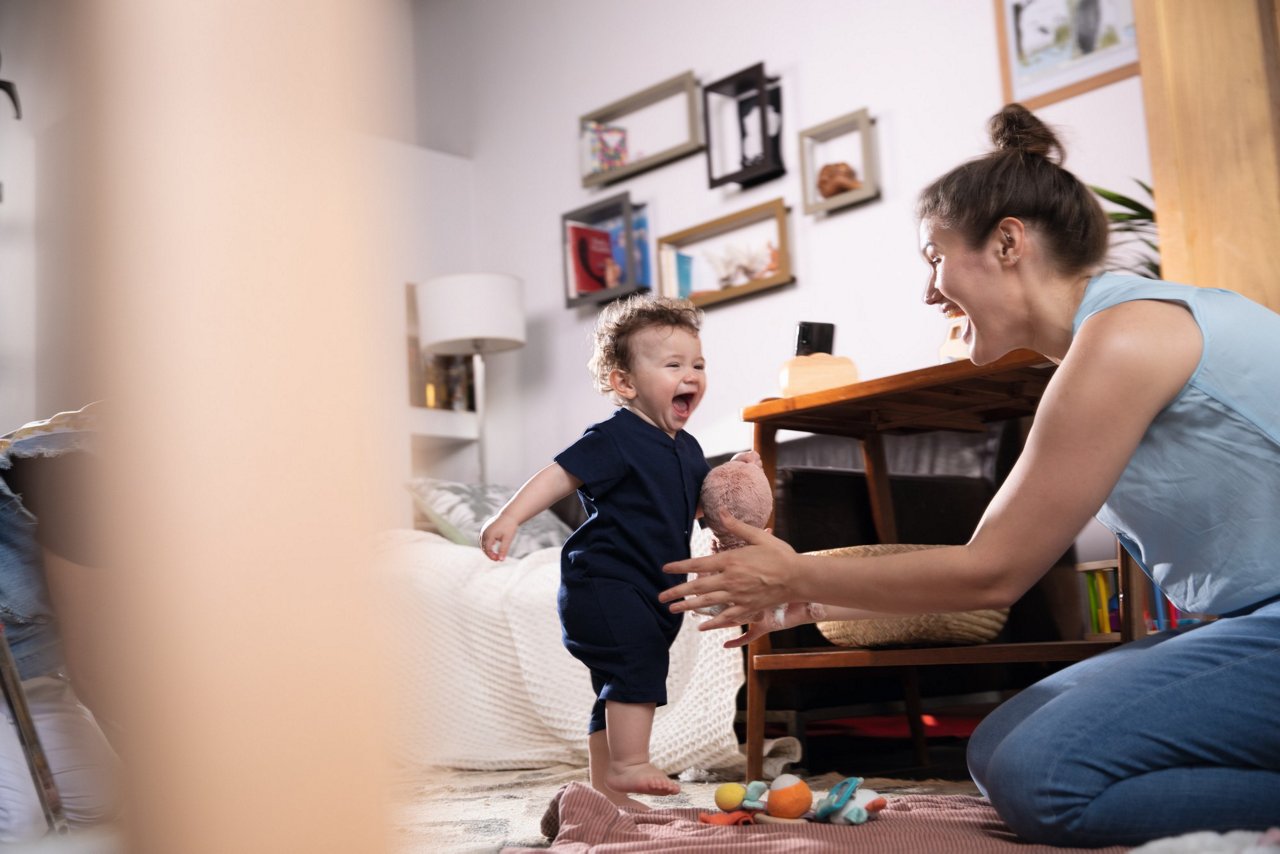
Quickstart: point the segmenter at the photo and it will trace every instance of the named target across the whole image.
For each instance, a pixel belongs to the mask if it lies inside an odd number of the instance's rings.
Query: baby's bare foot
[[[680,792],[680,785],[648,762],[634,765],[611,765],[605,781],[608,786],[618,792],[625,792],[654,795],[673,795]]]
[[[596,789],[599,791],[622,810],[632,812],[638,812],[649,811],[653,808],[636,799],[632,798],[621,792],[606,787]]]

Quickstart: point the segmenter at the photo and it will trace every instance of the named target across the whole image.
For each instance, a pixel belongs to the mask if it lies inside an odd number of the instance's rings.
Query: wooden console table
[[[742,420],[754,423],[754,445],[771,483],[776,482],[777,432],[782,429],[844,436],[861,440],[872,513],[881,542],[898,542],[882,437],[886,434],[904,434],[943,430],[985,430],[986,423],[1033,414],[1056,366],[1036,353],[1018,350],[987,366],[977,366],[968,361],[950,363],[793,397],[768,399],[743,410]],[[768,634],[749,644],[746,662],[747,704],[747,780],[759,779],[761,774],[766,694],[770,672],[782,670],[863,667],[903,667],[1020,662],[1074,662],[1111,648],[1117,641],[1082,641],[1036,642],[902,649],[854,649],[834,646],[774,651]],[[1123,554],[1119,583],[1123,628],[1120,643],[1132,639],[1141,630],[1135,598],[1124,594],[1126,590],[1139,590],[1136,565]],[[913,699],[908,691],[908,705],[915,704],[917,714],[908,714],[919,753],[923,751],[924,738],[918,715],[918,697]]]

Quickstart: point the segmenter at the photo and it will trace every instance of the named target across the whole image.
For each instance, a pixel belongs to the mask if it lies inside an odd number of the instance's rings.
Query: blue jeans
[[[1273,601],[1247,614],[1140,640],[1071,666],[1016,695],[988,716],[970,738],[967,757],[970,773],[1000,816],[1018,835],[1031,842],[1067,846],[1134,845],[1157,838],[1196,831],[1263,830],[1280,823],[1280,601]]]

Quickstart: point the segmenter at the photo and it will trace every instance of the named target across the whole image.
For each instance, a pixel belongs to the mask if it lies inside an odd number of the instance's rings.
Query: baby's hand
[[[730,461],[740,461],[757,465],[763,467],[762,459],[756,451],[752,450],[735,454]]]
[[[505,559],[519,526],[500,513],[485,521],[481,529],[480,538],[480,546],[485,554],[493,561],[500,561]]]

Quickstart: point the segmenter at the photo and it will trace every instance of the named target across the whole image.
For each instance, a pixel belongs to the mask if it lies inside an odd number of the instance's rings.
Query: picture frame
[[[829,213],[835,210],[878,198],[880,194],[880,175],[874,121],[866,107],[800,132],[799,139],[804,205],[807,214]]]
[[[1004,103],[1018,102],[1033,110],[1139,74],[1137,39],[1132,0],[1101,0],[1096,4],[1071,3],[1067,0],[1038,0],[1033,4],[1019,0],[994,0]]]
[[[580,116],[578,133],[581,156],[581,181],[584,188],[604,186],[699,152],[704,148],[698,103],[699,82],[692,71],[687,71]]]
[[[599,304],[650,289],[651,277],[649,229],[646,205],[633,203],[629,192],[624,192],[563,214],[561,218],[561,239],[564,247],[563,266],[566,308]]]
[[[780,78],[768,76],[763,63],[758,63],[703,87],[703,119],[705,130],[707,170],[709,189],[735,182],[745,189],[784,175],[786,171],[781,152],[782,122],[782,91]]]
[[[789,250],[787,207],[781,197],[767,202],[658,238],[658,292],[664,296],[687,298],[699,307],[706,307],[794,283]]]

